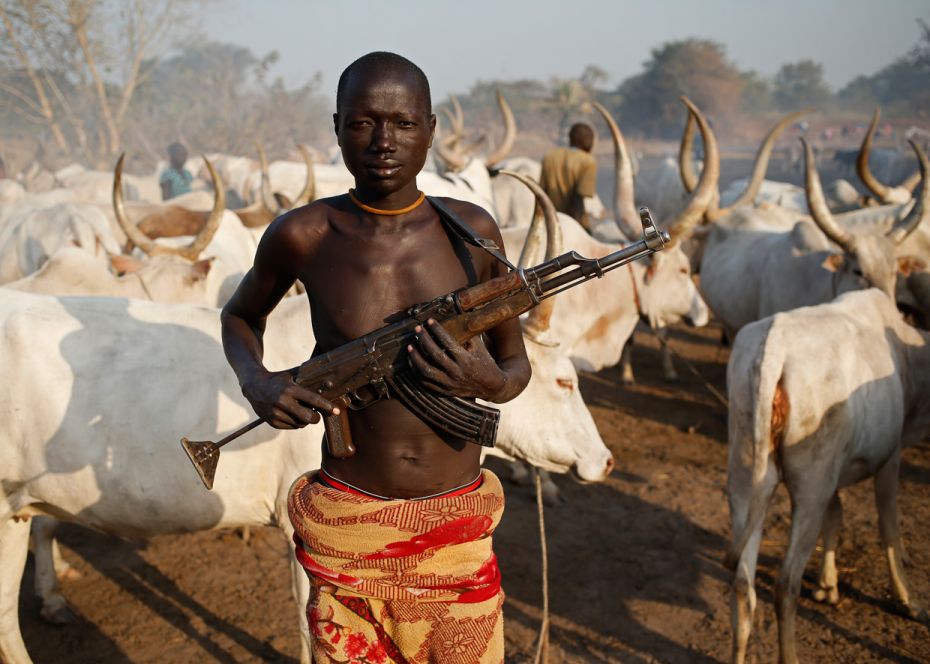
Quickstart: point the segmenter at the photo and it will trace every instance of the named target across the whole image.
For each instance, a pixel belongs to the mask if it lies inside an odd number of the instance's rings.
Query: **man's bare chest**
[[[311,303],[314,329],[321,347],[328,348],[367,333],[383,325],[410,306],[477,282],[479,278],[475,256],[458,241],[452,241],[442,227],[425,229],[421,233],[370,237],[335,233],[320,243],[318,250],[302,271],[300,278],[305,285]]]

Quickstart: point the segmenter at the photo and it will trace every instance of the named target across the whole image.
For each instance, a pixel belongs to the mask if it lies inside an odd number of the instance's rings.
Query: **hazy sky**
[[[742,69],[753,69],[771,77],[783,63],[809,58],[823,63],[827,82],[836,89],[858,74],[872,74],[914,46],[920,33],[916,18],[930,22],[929,0],[586,0],[394,0],[385,3],[372,0],[227,0],[212,6],[202,22],[209,37],[246,46],[260,56],[277,49],[281,57],[272,73],[283,76],[290,86],[305,82],[316,70],[323,73],[324,92],[333,95],[340,71],[356,57],[373,50],[392,50],[408,57],[422,67],[430,79],[435,101],[452,92],[466,92],[475,80],[533,78],[547,80],[551,75],[578,76],[587,64],[597,64],[610,74],[609,87],[640,71],[652,48],[664,42],[691,37],[709,38],[724,44],[729,57]]]

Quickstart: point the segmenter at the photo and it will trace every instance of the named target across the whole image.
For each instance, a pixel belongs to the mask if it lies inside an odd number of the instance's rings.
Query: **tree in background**
[[[795,63],[789,63],[783,64],[775,76],[773,96],[775,102],[780,109],[786,111],[791,111],[810,106],[822,108],[832,99],[832,94],[823,77],[823,65],[807,58]]]
[[[133,96],[157,62],[156,53],[164,51],[180,37],[197,4],[178,0],[133,0],[125,2],[98,0],[0,0],[0,88],[5,94],[5,109],[30,124],[45,127],[59,152],[83,157],[90,162],[109,161],[122,147],[122,131]]]
[[[669,42],[652,51],[652,58],[644,64],[644,71],[624,81],[617,90],[622,99],[619,111],[624,119],[624,126],[650,135],[671,138],[679,135],[685,115],[678,97],[685,94],[709,115],[719,121],[727,120],[739,106],[746,82],[737,68],[727,59],[724,46],[714,41],[695,39]]]

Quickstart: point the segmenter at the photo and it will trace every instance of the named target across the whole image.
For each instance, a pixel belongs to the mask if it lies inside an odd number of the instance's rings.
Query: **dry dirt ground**
[[[646,334],[638,334],[637,386],[623,388],[616,368],[582,376],[582,390],[605,440],[617,457],[617,468],[604,484],[582,486],[564,477],[557,478],[567,503],[546,510],[552,595],[551,662],[726,662],[730,646],[728,587],[732,575],[720,565],[730,532],[725,494],[726,412],[695,375],[679,362],[681,382],[672,386],[661,381],[655,342]],[[298,654],[298,611],[289,594],[288,545],[274,529],[256,529],[247,544],[232,532],[211,532],[127,542],[69,525],[60,532],[65,556],[83,576],[64,585],[64,591],[79,620],[58,628],[42,623],[32,591],[30,560],[19,606],[26,644],[36,662],[226,662],[295,661]],[[800,655],[805,662],[930,662],[930,630],[902,616],[893,601],[879,539],[870,481],[844,491],[845,523],[839,555],[841,604],[834,608],[813,602],[811,590],[819,553],[810,561],[799,605],[798,630]],[[508,508],[494,541],[505,580],[507,662],[530,662],[541,614],[541,579],[536,511],[530,488],[508,486]],[[911,559],[909,572],[915,596],[930,604],[930,444],[905,451],[899,498],[903,532]],[[769,662],[776,658],[773,585],[787,540],[789,513],[786,493],[780,488],[767,520],[757,582],[759,600],[751,646],[752,661]],[[701,330],[676,329],[671,342],[717,389],[724,390],[726,351],[718,344],[719,330],[712,326]]]

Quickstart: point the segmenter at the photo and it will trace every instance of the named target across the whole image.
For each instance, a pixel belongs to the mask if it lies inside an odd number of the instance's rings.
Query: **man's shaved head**
[[[338,114],[342,107],[347,89],[353,76],[375,71],[390,74],[400,74],[409,78],[419,87],[421,92],[425,97],[427,112],[431,113],[431,97],[429,84],[427,78],[421,69],[407,58],[391,52],[378,51],[369,53],[359,58],[348,66],[342,73],[337,85],[336,110]]]
[[[588,152],[592,151],[595,136],[593,128],[589,125],[585,123],[576,123],[570,128],[569,135],[569,141],[570,145]]]

